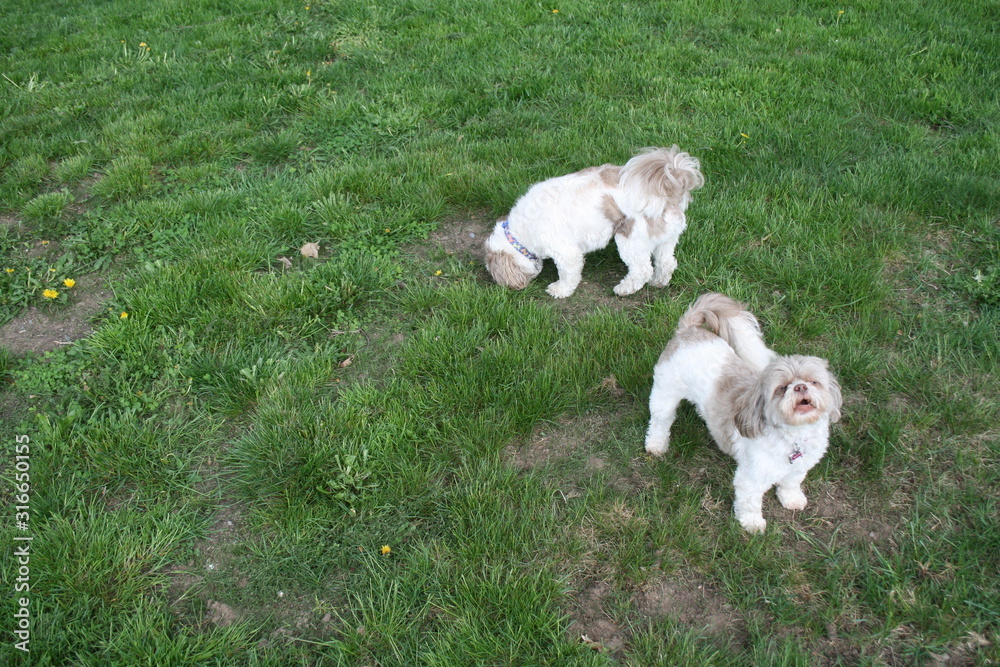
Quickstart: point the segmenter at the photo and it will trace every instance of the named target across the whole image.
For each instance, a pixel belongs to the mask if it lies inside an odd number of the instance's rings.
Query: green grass
[[[91,318],[93,334],[42,353],[0,351],[3,525],[0,663],[9,664],[156,665],[813,665],[991,664],[1000,659],[998,473],[1000,279],[998,11],[991,2],[622,3],[315,2],[0,2],[0,323]],[[832,432],[831,451],[805,482],[811,507],[793,515],[766,499],[767,533],[750,538],[731,518],[733,463],[715,449],[693,408],[682,408],[667,460],[651,461],[642,451],[652,367],[679,316],[698,293],[720,290],[751,305],[775,350],[826,356],[845,389],[844,419]],[[700,158],[708,182],[692,202],[671,285],[618,300],[610,292],[624,270],[613,247],[590,256],[579,293],[562,303],[544,294],[551,266],[524,292],[508,292],[490,282],[462,225],[496,219],[532,182],[592,165],[625,160],[642,146],[676,144]],[[31,654],[13,648],[17,536],[31,535]],[[30,531],[15,528],[15,438],[30,436]],[[318,260],[300,255],[305,243],[320,244]],[[111,286],[98,302],[92,284]]]

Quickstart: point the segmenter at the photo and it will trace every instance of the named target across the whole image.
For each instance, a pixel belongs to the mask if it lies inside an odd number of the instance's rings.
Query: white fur
[[[765,346],[756,319],[738,303],[720,294],[706,294],[699,298],[682,317],[675,334],[654,369],[654,380],[650,398],[651,418],[645,441],[645,451],[660,457],[668,450],[670,429],[682,399],[694,403],[720,449],[736,459],[734,513],[746,531],[762,532],[767,524],[762,514],[762,496],[772,487],[777,485],[777,496],[784,508],[802,510],[808,501],[800,486],[808,472],[827,451],[829,426],[840,418],[841,391],[824,358],[800,356],[779,356]]]
[[[585,254],[606,247],[613,236],[629,272],[613,290],[619,297],[634,293],[648,283],[661,288],[668,283],[676,266],[675,247],[686,225],[685,212],[691,198],[690,192],[704,184],[698,160],[674,146],[669,149],[647,149],[631,159],[622,167],[605,165],[546,180],[534,185],[514,205],[507,217],[510,232],[536,259],[527,258],[512,247],[499,221],[485,243],[487,268],[496,282],[515,289],[524,288],[542,270],[542,260],[550,258],[556,263],[559,279],[547,286],[547,292],[556,299],[571,296],[581,280]]]

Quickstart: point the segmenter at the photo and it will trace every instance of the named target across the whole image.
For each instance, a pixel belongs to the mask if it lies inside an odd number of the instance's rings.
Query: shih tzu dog
[[[613,290],[619,296],[631,295],[648,283],[658,287],[667,285],[677,264],[674,255],[675,247],[686,225],[685,212],[691,198],[691,192],[704,184],[699,160],[675,147],[646,149],[621,166],[607,164],[536,183],[515,204],[505,219],[499,220],[485,243],[486,265],[495,282],[514,289],[523,289],[540,273],[544,259],[552,258],[557,268],[559,279],[547,286],[547,292],[556,299],[571,296],[580,282],[585,254],[605,247],[614,236],[621,258],[629,268],[627,274]]]
[[[706,294],[697,299],[680,320],[676,332],[654,368],[654,380],[650,398],[650,422],[645,441],[646,452],[660,457],[669,446],[669,432],[682,398],[694,403],[719,448],[736,460],[734,513],[745,530],[761,533],[767,524],[762,514],[762,497],[773,485],[783,507],[800,511],[808,502],[800,486],[809,470],[818,463],[828,448],[829,425],[839,420],[842,400],[839,383],[829,371],[826,359],[809,356],[779,356],[765,346],[757,319],[739,303],[721,294]]]

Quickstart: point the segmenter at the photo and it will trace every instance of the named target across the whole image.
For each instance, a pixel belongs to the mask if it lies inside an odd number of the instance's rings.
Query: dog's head
[[[622,169],[620,178],[624,187],[647,193],[661,199],[679,203],[682,207],[686,207],[690,197],[689,193],[704,186],[704,178],[700,170],[700,161],[675,145],[670,148],[647,148],[629,160]]]
[[[757,382],[737,401],[735,418],[737,430],[746,437],[756,437],[763,434],[769,424],[775,425],[800,426],[814,423],[826,416],[831,423],[839,421],[842,402],[840,385],[828,369],[828,364],[825,359],[809,356],[792,355],[779,357],[770,362],[761,373]]]
[[[529,259],[515,250],[508,240],[501,226],[501,222],[498,222],[494,231],[486,240],[484,244],[485,260],[486,267],[491,276],[497,283],[517,290],[524,289],[541,272],[541,261]]]

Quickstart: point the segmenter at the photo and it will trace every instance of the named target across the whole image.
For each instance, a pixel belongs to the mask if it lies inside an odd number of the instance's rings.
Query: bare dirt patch
[[[170,578],[168,594],[172,604],[176,605],[193,593],[200,592],[207,576],[227,572],[232,569],[231,545],[241,539],[240,519],[242,514],[242,508],[237,504],[222,506],[205,538],[195,541],[194,548],[196,558],[187,563],[175,565],[167,570]]]
[[[773,497],[771,507],[776,519],[785,521],[787,527],[793,527],[822,541],[836,539],[846,545],[869,545],[890,554],[899,548],[894,539],[899,519],[895,516],[896,512],[888,512],[886,507],[880,505],[878,513],[865,507],[864,499],[850,497],[845,486],[829,480],[811,480],[807,478],[804,487],[810,502],[804,511],[793,513],[780,507]]]
[[[257,645],[261,649],[276,641],[287,641],[289,637],[311,636],[318,639],[329,634],[334,624],[333,614],[328,611],[322,616],[317,612],[317,599],[298,596],[279,590],[273,592],[276,596],[269,605],[261,606],[254,591],[254,584],[240,568],[238,561],[240,548],[254,538],[248,529],[244,518],[245,506],[235,498],[223,494],[213,524],[204,537],[194,542],[194,557],[187,562],[177,563],[166,568],[167,580],[165,595],[178,618],[196,617],[201,610],[201,626],[227,627],[235,623],[261,623],[267,618],[277,627]]]
[[[634,459],[623,469],[613,464],[611,454],[603,447],[607,439],[627,417],[631,406],[624,406],[617,409],[597,410],[583,415],[562,417],[554,424],[548,423],[536,428],[528,438],[512,442],[505,448],[504,456],[509,465],[522,471],[545,469],[564,481],[560,484],[565,500],[580,496],[583,490],[596,476],[602,483],[627,495],[647,488],[653,483],[644,476],[642,457]],[[597,390],[605,392],[607,381]]]
[[[217,601],[209,600],[207,605],[208,613],[205,618],[206,623],[222,627],[227,627],[231,625],[239,618],[239,612],[235,608]]]
[[[8,214],[0,215],[0,225],[12,229],[17,228],[21,226],[21,221],[18,217]]]
[[[625,647],[630,634],[607,613],[606,608],[613,591],[609,583],[602,581],[586,584],[575,596],[575,603],[571,614],[573,619],[568,631],[571,637],[589,644],[596,649],[613,653],[621,652]]]
[[[49,308],[29,307],[22,315],[0,328],[0,346],[6,347],[12,354],[40,353],[54,349],[90,335],[93,331],[92,319],[102,311],[104,305],[112,296],[112,290],[102,275],[81,276],[73,288],[72,302],[63,308],[54,304]]]
[[[684,581],[672,576],[664,576],[648,581],[641,589],[631,593],[628,598],[631,609],[642,618],[656,620],[669,619],[685,627],[697,630],[705,636],[735,647],[746,641],[746,622],[742,615],[706,582]],[[620,655],[625,651],[631,638],[630,628],[612,616],[608,609],[617,607],[616,598],[622,594],[616,586],[604,580],[586,582],[574,595],[570,615],[572,619],[568,631],[571,638],[582,641],[601,651]]]
[[[669,618],[687,627],[698,629],[708,636],[716,636],[728,643],[738,644],[744,640],[746,624],[744,619],[732,605],[707,582],[687,581],[671,577],[652,580],[630,598],[633,604],[641,615],[654,619]]]
[[[587,436],[599,427],[600,416],[578,419],[562,419],[554,429],[551,425],[536,428],[525,442],[514,442],[505,448],[505,457],[513,467],[524,470],[543,468],[570,458],[575,450],[586,442]]]
[[[483,279],[490,279],[483,265],[484,254],[482,246],[496,221],[481,215],[473,215],[467,217],[445,220],[440,223],[435,231],[429,236],[427,250],[437,250],[464,262],[473,262],[480,266]]]

